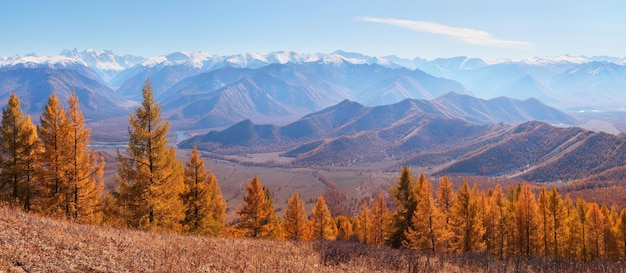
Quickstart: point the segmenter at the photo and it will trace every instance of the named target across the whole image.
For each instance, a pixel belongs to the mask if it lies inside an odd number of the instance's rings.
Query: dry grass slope
[[[375,257],[354,260],[339,264],[333,262],[326,265],[318,250],[319,246],[311,242],[295,242],[241,239],[217,238],[150,233],[76,224],[43,218],[17,211],[1,204],[0,214],[0,272],[334,272],[341,271],[364,272],[372,271],[372,266],[376,266]],[[379,269],[384,265],[378,264]]]
[[[291,242],[277,242],[257,240],[212,238],[151,233],[75,224],[42,218],[24,213],[2,206],[0,212],[0,272],[194,272],[296,272],[333,271],[332,268],[321,266],[318,254],[311,250],[311,244],[299,244]]]
[[[423,255],[410,251],[376,248],[349,242],[300,242],[184,236],[125,230],[77,224],[43,218],[18,211],[0,203],[0,272],[557,272],[625,272],[621,264],[557,264],[520,259],[509,261],[495,260],[484,254],[450,255]]]

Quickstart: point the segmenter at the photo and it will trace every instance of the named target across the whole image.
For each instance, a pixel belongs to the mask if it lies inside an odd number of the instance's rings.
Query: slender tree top
[[[162,124],[162,118],[160,114],[161,106],[156,102],[154,98],[150,80],[147,79],[142,90],[143,99],[141,107],[136,109],[136,116],[141,120],[149,120],[155,124]]]
[[[14,93],[12,93],[8,101],[6,108],[3,109],[3,120],[5,116],[8,117],[20,118],[20,119],[24,116],[22,110],[20,106],[20,98]]]
[[[12,93],[9,99],[6,107],[2,111],[2,119],[0,128],[2,136],[3,145],[13,145],[19,142],[24,140],[21,139],[21,134],[23,134],[25,117],[20,106],[20,98],[14,93]]]
[[[161,153],[166,149],[169,142],[167,135],[169,131],[169,121],[163,121],[160,111],[161,107],[154,99],[152,93],[152,88],[149,80],[147,80],[142,91],[144,99],[140,107],[135,110],[135,113],[130,115],[129,124],[129,145],[127,149],[127,153],[133,155],[139,155],[147,152],[153,156],[153,153]]]

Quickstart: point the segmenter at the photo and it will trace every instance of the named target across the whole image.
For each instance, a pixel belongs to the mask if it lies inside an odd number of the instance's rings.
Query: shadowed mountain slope
[[[86,67],[87,73],[83,73],[79,70],[73,69],[58,69],[47,67],[26,68],[14,67],[0,68],[0,100],[5,105],[11,93],[16,93],[21,99],[22,108],[25,112],[38,117],[43,111],[49,97],[52,93],[56,93],[61,101],[66,103],[73,89],[79,98],[79,103],[86,119],[99,119],[124,114],[132,103],[118,96],[95,77],[93,77],[88,73],[94,73]]]

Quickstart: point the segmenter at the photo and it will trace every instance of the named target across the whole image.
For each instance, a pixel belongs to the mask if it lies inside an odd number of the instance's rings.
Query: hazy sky
[[[517,1],[496,0],[492,1],[397,1],[331,0],[299,1],[295,0],[273,1],[204,0],[192,1],[127,0],[85,1],[9,0],[0,2],[0,56],[22,55],[33,52],[39,55],[56,55],[64,49],[109,49],[118,54],[131,54],[145,56],[161,55],[177,51],[202,51],[223,55],[251,52],[293,51],[310,53],[340,50],[356,52],[376,56],[396,55],[409,58],[420,57],[429,59],[464,55],[489,59],[504,58],[521,58],[563,55],[603,55],[619,57],[626,56],[626,1],[537,1],[533,0]]]

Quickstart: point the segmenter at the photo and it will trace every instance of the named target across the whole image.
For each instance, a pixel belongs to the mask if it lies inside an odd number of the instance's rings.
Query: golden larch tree
[[[574,215],[572,220],[575,221],[575,226],[576,227],[572,226],[571,231],[571,238],[574,248],[572,249],[575,256],[579,259],[583,261],[589,261],[588,236],[588,219],[587,217],[589,209],[589,205],[583,198],[579,197],[576,201],[574,205]],[[579,247],[575,247],[577,243]]]
[[[59,217],[63,216],[69,219],[71,215],[68,198],[70,190],[67,173],[70,172],[70,155],[67,151],[71,149],[69,146],[70,142],[69,130],[69,126],[65,109],[61,104],[56,94],[54,92],[49,98],[44,111],[40,118],[39,135],[43,148],[43,152],[40,159],[42,167],[40,179],[43,187],[42,192],[42,214]]]
[[[566,238],[568,214],[568,210],[563,201],[560,195],[557,191],[555,187],[553,187],[548,194],[548,210],[551,224],[551,228],[552,233],[550,238],[552,245],[550,254],[546,254],[556,259],[562,256],[562,247],[564,243]]]
[[[288,205],[284,216],[283,223],[283,231],[285,239],[294,240],[302,240],[307,238],[306,230],[306,214],[305,210],[304,203],[300,198],[299,192],[296,189],[291,196],[288,201]]]
[[[330,212],[322,196],[318,196],[316,203],[312,209],[312,213],[310,217],[311,221],[312,239],[317,240],[335,240],[337,236],[338,231]]]
[[[361,203],[361,208],[356,218],[354,228],[355,232],[354,232],[357,237],[359,241],[365,244],[371,244],[372,240],[371,239],[371,231],[370,233],[371,228],[370,211],[369,207],[366,202]]]
[[[617,223],[619,215],[617,211],[617,207],[613,205],[610,210],[606,205],[602,205],[600,210],[603,217],[602,228],[602,240],[604,243],[603,248],[604,258],[612,259],[615,260],[619,259],[621,255],[619,249],[617,231]]]
[[[537,218],[539,229],[538,233],[541,241],[541,245],[539,248],[540,254],[544,256],[548,256],[550,252],[549,249],[551,245],[550,240],[552,234],[554,229],[552,219],[550,218],[549,201],[548,193],[546,187],[542,185],[539,195],[537,199]]]
[[[534,193],[531,190],[530,185],[524,184],[521,189],[516,205],[515,217],[517,234],[518,238],[517,238],[520,255],[529,256],[534,255],[534,251],[537,240],[537,223],[536,215],[537,207]]]
[[[352,220],[348,217],[344,215],[340,215],[336,217],[333,220],[336,225],[337,233],[336,239],[338,240],[342,240],[346,241],[350,240],[353,236],[353,224]]]
[[[595,202],[588,203],[588,208],[586,216],[587,224],[585,229],[587,233],[586,234],[587,244],[585,244],[589,246],[589,255],[590,259],[597,259],[604,256],[604,243],[602,234],[603,230],[604,218],[598,206]]]
[[[497,220],[498,222],[497,213],[497,208],[493,208],[492,196],[494,195],[494,189],[488,189],[486,195],[484,192],[481,196],[481,199],[483,215],[483,225],[485,229],[484,242],[485,240],[486,250],[487,252],[495,256],[496,241],[497,235],[496,233],[497,229]]]
[[[485,245],[483,240],[483,236],[485,232],[482,222],[479,210],[479,200],[478,191],[475,184],[473,188],[470,188],[468,183],[466,180],[457,192],[456,202],[455,202],[451,212],[450,226],[454,236],[452,239],[452,250],[459,253],[468,252],[480,251],[484,249]]]
[[[181,197],[183,202],[185,213],[185,217],[182,222],[184,231],[191,233],[216,236],[220,234],[225,226],[225,211],[226,207],[216,176],[205,167],[205,160],[200,155],[196,145],[194,145],[191,155],[185,163],[184,174],[184,179],[185,187]]]
[[[487,252],[491,251],[490,244],[491,243],[490,239],[491,234],[488,233],[492,230],[488,230],[487,225],[488,215],[490,203],[489,204],[488,199],[487,193],[483,191],[478,191],[478,204],[480,217],[482,226],[484,230],[483,241]]]
[[[430,182],[422,172],[418,179],[416,190],[416,195],[417,205],[412,218],[412,225],[405,234],[406,240],[402,243],[405,247],[421,251],[436,252],[437,239],[438,229],[440,228],[438,211],[435,206],[434,199],[431,191],[432,187]]]
[[[506,257],[512,257],[519,254],[519,233],[516,227],[516,223],[517,205],[522,186],[519,184],[516,186],[512,185],[507,188],[506,197],[506,202],[505,225],[507,227],[506,232]]]
[[[268,238],[275,239],[283,239],[283,233],[281,221],[280,217],[275,213],[275,210],[273,198],[273,192],[268,186],[263,186],[264,191],[268,202],[269,200],[267,210],[272,212],[269,221],[269,232],[267,235]]]
[[[66,180],[70,190],[70,198],[71,218],[79,222],[85,222],[94,223],[99,222],[102,218],[102,207],[104,184],[103,177],[104,171],[104,158],[95,151],[89,150],[90,140],[90,129],[84,127],[84,118],[78,104],[78,98],[74,90],[68,100],[67,119],[68,130],[67,139],[68,143],[66,152],[69,156],[69,167],[66,173]]]
[[[273,207],[263,186],[257,175],[246,185],[247,193],[244,197],[244,201],[242,209],[237,211],[240,217],[240,221],[237,226],[237,229],[241,231],[244,236],[256,238],[263,237],[272,237],[276,232],[276,228],[274,224],[275,213]]]
[[[0,198],[13,204],[21,207],[26,211],[31,210],[32,201],[38,190],[35,177],[38,171],[35,165],[38,160],[40,149],[39,140],[37,136],[36,128],[32,123],[29,116],[26,116],[22,111],[19,97],[13,93],[9,98],[7,106],[2,111],[2,121],[0,125],[0,136],[1,140],[0,147]]]
[[[450,224],[451,220],[452,209],[456,200],[456,194],[453,188],[453,186],[448,177],[449,176],[445,176],[440,179],[439,186],[436,191],[436,204],[440,215],[442,226],[438,231],[438,236],[439,247],[438,247],[441,252],[449,252],[452,246],[451,242],[453,235]]]
[[[369,209],[370,215],[369,219],[370,225],[369,232],[370,244],[379,247],[383,246],[387,239],[388,234],[387,229],[389,225],[389,212],[386,205],[385,194],[381,191],[378,196],[372,205],[370,211]]]
[[[564,200],[564,204],[567,209],[566,228],[565,241],[563,247],[563,256],[569,261],[573,261],[577,260],[582,259],[579,255],[580,250],[582,246],[580,237],[581,233],[581,229],[580,222],[576,208],[575,203],[568,194]]]
[[[626,208],[625,208],[623,209],[622,209],[619,215],[619,218],[617,226],[617,234],[620,244],[620,248],[624,259],[626,259]]]
[[[489,233],[490,238],[489,238],[491,254],[502,259],[506,255],[507,239],[507,235],[510,228],[507,219],[509,217],[507,214],[507,198],[505,197],[500,184],[497,184],[489,197],[489,209],[487,214],[489,219],[487,228],[493,229]]]
[[[115,178],[118,188],[116,196],[119,202],[117,206],[123,210],[121,214],[127,224],[132,227],[150,230],[175,231],[181,231],[181,222],[184,218],[184,209],[180,195],[184,189],[183,168],[181,162],[176,159],[176,150],[168,145],[169,120],[164,122],[160,113],[161,107],[155,102],[150,81],[147,80],[142,90],[143,100],[141,105],[129,119],[129,141],[125,153],[117,152],[117,174]]]
[[[25,128],[25,137],[24,142],[26,145],[23,151],[23,181],[20,187],[21,197],[20,197],[23,201],[25,211],[35,210],[39,210],[41,206],[39,201],[41,195],[42,187],[40,180],[41,168],[40,157],[43,150],[37,134],[37,128],[31,121],[30,116],[26,116],[24,123]]]

